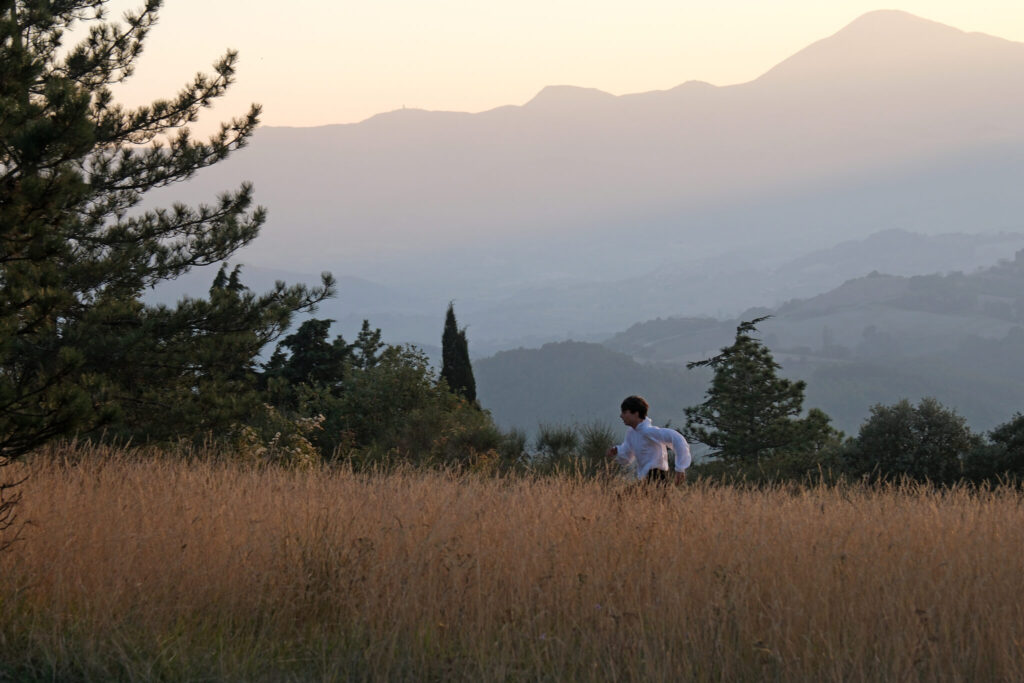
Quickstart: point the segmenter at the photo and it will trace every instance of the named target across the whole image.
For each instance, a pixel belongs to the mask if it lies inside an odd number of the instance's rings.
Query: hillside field
[[[1024,681],[1024,496],[1018,491],[830,488],[755,490],[698,485],[639,494],[623,481],[511,478],[410,471],[366,475],[341,469],[300,472],[127,453],[56,449],[0,471],[6,478],[23,472],[22,539],[0,557],[0,680],[363,680]]]

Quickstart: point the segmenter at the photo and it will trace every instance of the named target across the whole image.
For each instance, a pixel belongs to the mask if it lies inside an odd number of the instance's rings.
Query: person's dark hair
[[[645,399],[639,396],[632,395],[623,400],[619,410],[637,413],[642,418],[646,418],[649,407],[649,405]]]

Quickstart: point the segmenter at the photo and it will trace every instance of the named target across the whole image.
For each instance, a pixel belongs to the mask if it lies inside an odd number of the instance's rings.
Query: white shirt
[[[675,470],[681,472],[691,465],[692,460],[688,444],[682,435],[677,430],[655,427],[650,418],[645,418],[639,425],[628,430],[623,443],[617,446],[616,459],[621,465],[629,465],[635,461],[637,466],[637,475],[640,480],[644,479],[648,472],[653,469],[669,470],[667,448],[670,444],[675,455]]]

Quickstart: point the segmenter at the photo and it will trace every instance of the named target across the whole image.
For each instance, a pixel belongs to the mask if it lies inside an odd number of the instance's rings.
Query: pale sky
[[[617,95],[670,88],[691,79],[722,85],[748,82],[808,44],[833,34],[864,13],[878,9],[898,9],[968,31],[978,31],[1024,43],[1024,0],[903,0],[897,5],[881,5],[865,0],[535,0],[167,0],[132,81],[117,92],[121,102],[130,105],[172,95],[197,71],[205,71],[229,47],[240,51],[238,78],[233,91],[195,128],[203,133],[219,120],[245,111],[250,101],[264,105],[263,125],[308,126],[354,122],[401,107],[476,112],[507,104],[524,104],[546,85],[563,84],[597,88]],[[140,0],[111,0],[111,18],[140,4]]]

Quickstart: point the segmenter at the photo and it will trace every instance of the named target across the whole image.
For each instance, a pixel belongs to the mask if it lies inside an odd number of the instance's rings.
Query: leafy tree
[[[999,426],[989,434],[990,439],[1000,451],[999,470],[1019,477],[1024,476],[1024,414],[1018,412],[1010,421]]]
[[[734,343],[710,359],[689,363],[687,368],[710,367],[714,373],[705,401],[699,405],[686,408],[686,435],[693,440],[711,446],[713,454],[729,465],[757,463],[764,459],[800,453],[816,453],[836,442],[840,435],[829,425],[829,417],[819,410],[811,409],[806,417],[800,418],[804,396],[805,382],[792,381],[776,376],[780,367],[766,346],[751,335],[757,324],[767,318],[763,317],[738,325]]]
[[[925,398],[915,407],[906,398],[893,405],[875,405],[846,454],[852,472],[875,480],[905,477],[919,481],[946,483],[954,481],[961,476],[961,459],[980,445],[980,439],[970,431],[964,418],[944,407],[935,398]]]
[[[316,420],[319,428],[308,437],[323,455],[329,455],[350,440],[344,413],[343,393],[352,385],[354,374],[363,370],[363,356],[354,355],[355,344],[348,344],[340,334],[332,342],[328,341],[331,319],[311,319],[302,323],[296,332],[282,339],[265,368],[262,378],[267,400],[296,423],[306,420]],[[262,424],[271,435],[280,430],[270,421]],[[368,333],[368,323],[364,320],[363,332]]]
[[[246,434],[271,448],[283,426],[315,423],[316,428],[303,435],[326,457],[343,456],[358,464],[373,465],[383,458],[389,461],[429,461],[460,462],[496,447],[500,434],[489,417],[440,385],[424,354],[409,346],[389,346],[381,342],[381,331],[364,322],[356,340],[348,345],[340,335],[328,343],[329,320],[309,320],[280,342],[264,373],[267,396],[277,411]]]
[[[373,366],[353,372],[339,403],[341,428],[352,445],[362,450],[358,458],[381,457],[407,462],[434,462],[468,464],[483,453],[496,452],[501,443],[501,435],[488,414],[446,388],[438,379],[425,355],[414,347],[389,345],[384,348]]]
[[[1020,483],[1024,478],[1024,414],[1017,413],[1010,421],[999,426],[989,433],[989,442],[971,450],[964,461],[965,476],[975,481],[1007,481],[1014,480]]]
[[[150,0],[119,24],[104,20],[105,0],[12,0],[0,3],[0,297],[0,454],[14,457],[50,438],[113,420],[124,409],[156,413],[185,396],[195,395],[194,406],[245,407],[223,392],[249,372],[253,346],[273,339],[285,329],[292,311],[310,308],[331,291],[328,275],[319,289],[280,286],[262,298],[243,291],[236,278],[218,284],[209,301],[187,300],[175,308],[142,306],[142,291],[197,266],[220,262],[256,237],[266,212],[252,206],[252,187],[247,183],[210,204],[139,210],[144,192],[186,179],[244,145],[258,123],[259,106],[225,124],[205,142],[194,138],[186,127],[233,82],[237,55],[230,51],[214,65],[214,75],[198,75],[174,97],[131,110],[114,103],[110,87],[128,78],[162,2]],[[211,365],[234,364],[211,383]],[[174,377],[168,393],[150,384]],[[64,45],[67,35],[82,35],[78,45]]]
[[[441,378],[445,380],[452,392],[467,399],[471,403],[476,402],[476,386],[468,350],[468,344],[465,328],[459,329],[457,324],[452,302],[447,309],[445,325],[442,337],[442,365]]]

